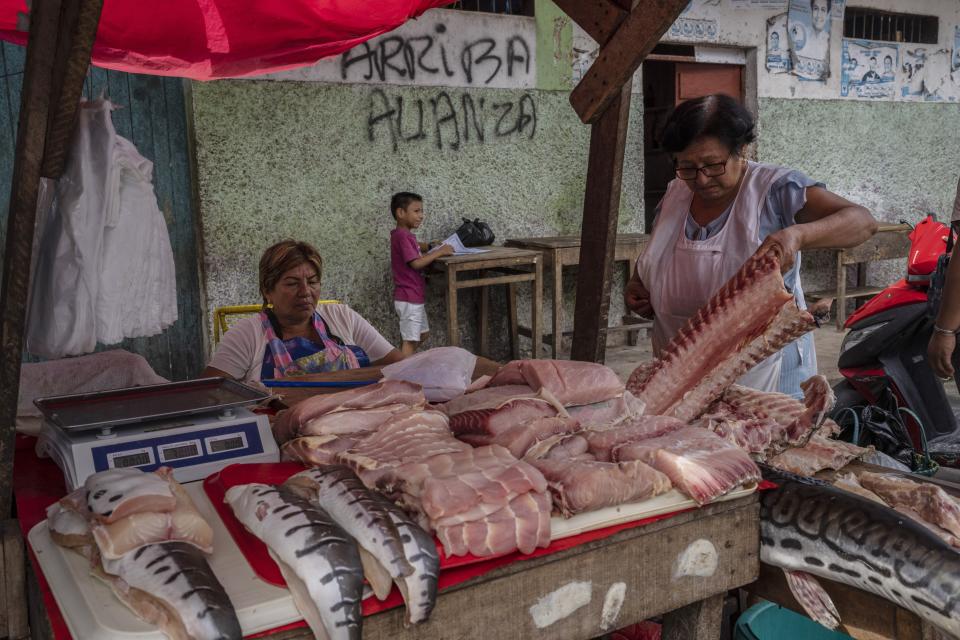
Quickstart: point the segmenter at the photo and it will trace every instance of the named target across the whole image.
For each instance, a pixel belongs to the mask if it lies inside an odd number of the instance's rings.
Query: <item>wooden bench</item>
[[[836,328],[842,331],[847,318],[846,307],[846,300],[873,297],[884,290],[886,286],[876,287],[866,287],[866,267],[869,262],[907,257],[909,249],[908,235],[912,226],[904,224],[896,225],[881,225],[875,235],[865,242],[853,248],[841,249],[817,249],[812,251],[828,251],[835,254],[836,276],[836,289],[806,292],[805,296],[810,302],[833,296],[836,300]],[[848,288],[846,271],[849,266],[856,266],[856,286]]]

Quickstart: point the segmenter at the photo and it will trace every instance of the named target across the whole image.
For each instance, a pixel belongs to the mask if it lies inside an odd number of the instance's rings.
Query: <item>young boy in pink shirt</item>
[[[394,305],[399,316],[402,341],[401,351],[404,356],[412,355],[420,343],[428,337],[429,326],[425,309],[425,281],[421,271],[438,258],[453,254],[453,248],[445,244],[431,252],[428,244],[418,242],[412,231],[420,227],[424,218],[422,196],[409,192],[400,192],[393,195],[390,204],[391,212],[396,221],[396,228],[391,231],[391,264],[394,282]]]

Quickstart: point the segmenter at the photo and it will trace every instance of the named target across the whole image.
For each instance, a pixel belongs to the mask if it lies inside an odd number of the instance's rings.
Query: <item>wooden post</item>
[[[620,202],[622,170],[631,96],[631,83],[628,79],[620,94],[592,127],[582,227],[571,359],[602,363],[605,358],[605,342],[610,296],[610,288]]]
[[[46,156],[55,157],[63,151],[47,145],[48,125],[52,108],[51,95],[65,101],[71,96],[79,97],[103,0],[46,0],[32,3],[30,27],[19,119],[2,276],[0,280],[0,416],[0,519],[7,517],[12,508],[12,472],[15,426],[32,249],[34,237],[37,201],[43,161]],[[63,79],[63,86],[54,86],[54,75],[63,13],[77,16],[78,31],[62,64],[66,65],[66,70],[56,74]],[[64,132],[61,139],[65,144],[70,138],[70,132]],[[72,121],[75,115],[64,114],[59,117]],[[72,2],[80,8],[67,8]],[[82,43],[84,36],[90,42]]]

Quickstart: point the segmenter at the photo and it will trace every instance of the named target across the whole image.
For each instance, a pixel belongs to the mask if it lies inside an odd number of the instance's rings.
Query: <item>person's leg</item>
[[[403,340],[401,346],[401,352],[404,357],[409,357],[415,353],[419,345],[419,341],[413,341]]]

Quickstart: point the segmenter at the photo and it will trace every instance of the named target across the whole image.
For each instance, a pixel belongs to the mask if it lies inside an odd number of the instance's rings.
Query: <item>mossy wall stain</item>
[[[208,312],[221,305],[259,302],[256,265],[263,248],[280,239],[293,236],[316,244],[324,257],[323,295],[347,302],[367,318],[391,341],[399,343],[389,266],[389,233],[395,224],[387,208],[391,193],[408,189],[424,195],[427,218],[418,235],[422,239],[440,239],[453,232],[463,216],[488,220],[498,239],[580,233],[590,129],[576,118],[565,92],[388,87],[290,82],[223,81],[193,84],[193,101],[203,233]],[[635,99],[627,147],[619,228],[623,231],[643,231],[641,99]],[[446,343],[444,293],[440,277],[434,276],[428,288],[428,311],[433,331],[428,347]],[[496,291],[492,298],[494,355],[506,356],[506,296]],[[464,346],[474,346],[476,296],[469,292],[461,298],[460,320]],[[621,313],[620,295],[612,295],[611,319]],[[396,107],[401,98],[404,113],[379,118]],[[519,123],[521,107],[527,119],[535,108],[536,120]],[[545,328],[550,324],[548,296],[544,302]],[[568,329],[572,324],[572,293],[568,297]],[[566,277],[568,286],[576,280],[573,269]],[[521,307],[521,317],[529,318],[529,310]]]

